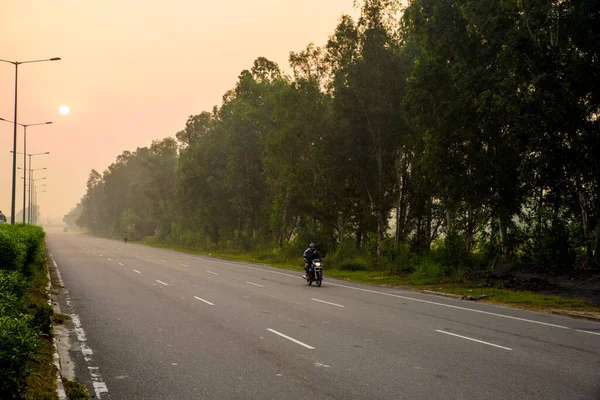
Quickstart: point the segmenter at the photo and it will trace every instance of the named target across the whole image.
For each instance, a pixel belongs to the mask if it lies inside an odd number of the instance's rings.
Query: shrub
[[[19,270],[23,267],[26,257],[26,246],[21,241],[16,229],[12,226],[8,225],[0,225],[0,269],[12,271]]]
[[[0,315],[0,398],[4,399],[19,398],[25,387],[26,378],[28,374],[31,360],[39,346],[38,337],[38,330],[29,324],[32,317],[26,315],[20,314],[16,316]]]
[[[346,271],[365,271],[369,269],[369,263],[365,260],[361,258],[352,259],[344,260],[338,263],[338,269]]]

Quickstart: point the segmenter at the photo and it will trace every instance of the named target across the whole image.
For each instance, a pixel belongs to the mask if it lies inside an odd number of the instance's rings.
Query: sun
[[[70,110],[70,108],[68,106],[64,105],[62,105],[59,109],[60,114],[65,116],[69,114]]]

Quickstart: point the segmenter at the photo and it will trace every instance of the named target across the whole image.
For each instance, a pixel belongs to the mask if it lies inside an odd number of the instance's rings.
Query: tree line
[[[407,7],[394,0],[363,0],[358,20],[344,15],[324,46],[311,45],[289,55],[290,75],[262,56],[239,75],[236,86],[223,95],[221,106],[189,117],[184,128],[175,137],[153,142],[151,146],[123,152],[103,173],[91,171],[85,196],[67,218],[95,234],[149,237],[161,242],[205,248],[285,251],[316,242],[329,254],[340,257],[365,257],[370,265],[398,273],[408,270],[415,257],[436,254],[448,273],[515,262],[559,272],[600,266],[600,125],[598,119],[600,100],[600,2],[589,0],[411,0]]]

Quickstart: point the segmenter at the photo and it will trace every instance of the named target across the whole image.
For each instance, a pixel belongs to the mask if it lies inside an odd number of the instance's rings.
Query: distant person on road
[[[128,241],[128,239],[126,235],[125,234],[124,241],[126,244]]]
[[[320,256],[318,252],[314,243],[311,243],[307,249],[304,252],[303,256],[305,264],[305,274],[302,276],[306,279],[309,272],[309,269],[312,264],[313,260],[320,258]]]

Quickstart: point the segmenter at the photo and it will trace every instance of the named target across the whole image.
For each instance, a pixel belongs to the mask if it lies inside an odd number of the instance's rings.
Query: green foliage
[[[15,271],[22,269],[27,255],[26,251],[27,249],[25,244],[21,242],[19,232],[12,226],[2,224],[4,225],[0,225],[0,269]]]
[[[41,345],[41,335],[50,335],[52,308],[46,303],[45,282],[45,273],[44,232],[40,227],[20,225],[0,225],[1,266],[0,271],[0,398],[21,398],[27,386],[27,380]]]
[[[533,2],[482,0],[412,0],[400,14],[398,0],[364,0],[357,20],[344,15],[324,46],[310,45],[289,55],[292,76],[285,75],[277,64],[261,56],[239,75],[235,85],[212,110],[190,116],[176,138],[153,142],[151,146],[123,152],[102,174],[94,170],[89,176],[86,194],[68,218],[78,215],[77,223],[93,233],[111,236],[128,234],[132,238],[213,251],[254,253],[261,259],[292,259],[314,241],[333,263],[349,271],[378,270],[404,276],[418,273],[421,265],[458,279],[475,269],[486,270],[507,263],[521,262],[557,273],[600,267],[600,102],[598,41],[600,26],[596,1]],[[9,246],[16,256],[7,257],[19,264],[18,248]],[[0,237],[0,250],[10,239]],[[6,264],[5,269],[21,268]]]
[[[84,384],[77,378],[73,381],[63,378],[63,380],[65,391],[69,400],[88,400],[91,398],[91,394]]]
[[[25,386],[25,379],[30,369],[29,363],[33,357],[38,347],[38,330],[30,325],[31,317],[27,315],[19,314],[14,316],[4,315],[0,316],[0,398],[18,398],[23,391]]]

